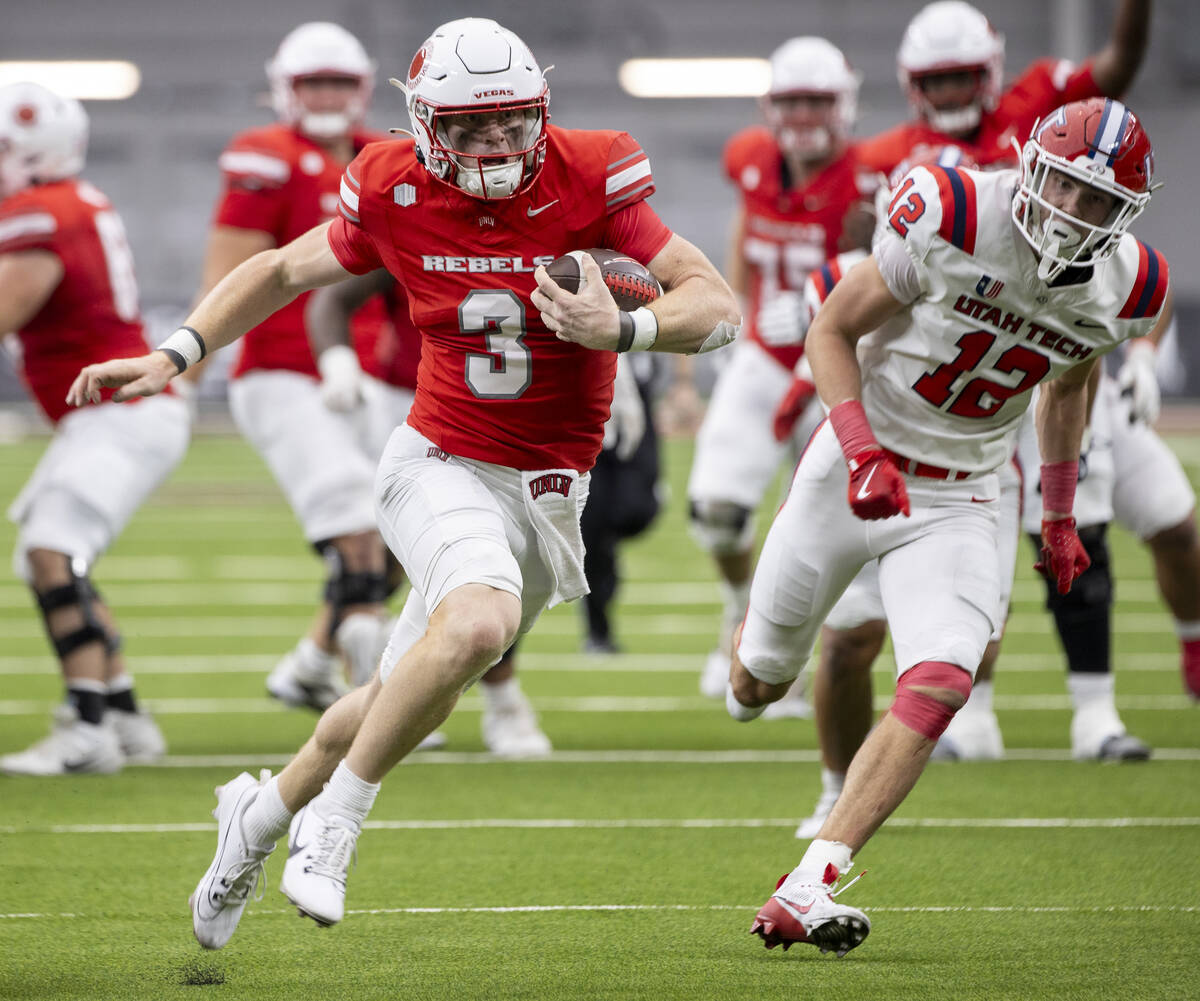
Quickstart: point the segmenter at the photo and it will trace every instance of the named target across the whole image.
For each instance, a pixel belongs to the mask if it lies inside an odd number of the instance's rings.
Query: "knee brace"
[[[335,545],[330,542],[322,545],[320,550],[327,567],[327,576],[323,597],[331,605],[331,616],[329,635],[331,640],[342,620],[346,609],[352,606],[384,603],[390,593],[386,572],[347,572],[343,560]]]
[[[896,696],[889,712],[910,729],[935,742],[944,732],[957,710],[927,694],[914,690],[918,687],[947,689],[961,694],[965,702],[971,691],[972,683],[970,674],[959,666],[937,661],[926,661],[918,664],[901,675],[897,684]]]
[[[753,512],[749,509],[731,502],[717,501],[691,500],[689,504],[689,517],[691,533],[701,547],[714,556],[732,555],[747,551],[753,543],[755,532]]]
[[[96,615],[94,604],[100,597],[87,575],[78,575],[72,567],[70,583],[34,592],[45,623],[47,633],[58,657],[62,660],[83,646],[98,642],[103,644],[108,655],[120,649],[120,636],[110,633]],[[52,612],[71,607],[79,608],[82,624],[59,635],[55,634],[50,621]]]

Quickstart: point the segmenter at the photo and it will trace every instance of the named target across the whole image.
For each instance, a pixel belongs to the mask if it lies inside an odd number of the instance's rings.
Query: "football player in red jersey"
[[[746,613],[755,539],[754,514],[792,443],[776,441],[772,431],[773,412],[790,384],[792,369],[803,352],[804,318],[800,292],[809,273],[839,251],[868,243],[872,222],[864,208],[877,180],[860,169],[848,139],[855,117],[859,80],[838,48],[822,38],[802,37],[789,40],[770,56],[771,83],[762,103],[766,124],[737,133],[726,146],[723,167],[740,195],[730,254],[731,285],[745,300],[747,320],[744,337],[720,374],[699,433],[688,488],[692,534],[713,557],[721,577],[724,605],[720,638],[701,675],[700,691],[713,698],[722,697],[728,677],[731,635]],[[820,417],[815,407],[812,420],[796,431],[800,442]]]
[[[268,692],[286,703],[323,710],[345,691],[337,654],[345,655],[352,679],[370,677],[387,636],[382,604],[389,592],[384,571],[385,547],[375,527],[370,497],[375,456],[369,455],[356,415],[326,408],[323,399],[349,404],[347,386],[359,359],[334,353],[319,370],[306,339],[303,296],[252,328],[240,344],[229,388],[230,409],[238,427],[267,463],[302,526],[306,539],[322,555],[328,570],[324,600],[307,635],[280,662],[267,679]],[[205,254],[201,295],[215,286],[227,273],[255,253],[285,244],[335,214],[341,171],[367,143],[385,137],[364,131],[361,124],[372,94],[375,66],[355,37],[336,24],[313,22],[300,25],[285,37],[267,68],[277,123],[238,134],[219,157],[224,182]],[[378,302],[357,316],[355,334],[363,366],[369,371],[385,317]]]
[[[463,689],[495,662],[548,605],[585,592],[579,520],[609,409],[617,350],[706,351],[731,342],[740,324],[736,299],[701,251],[668,229],[644,201],[655,188],[649,159],[626,132],[562,130],[547,123],[548,90],[537,62],[520,38],[491,20],[466,18],[439,27],[414,56],[403,85],[415,141],[370,144],[344,172],[338,217],[279,249],[258,254],[235,270],[155,353],[84,368],[69,394],[77,405],[97,398],[102,387],[120,385],[119,398],[158,392],[207,348],[225,345],[308,289],[384,267],[406,287],[423,341],[415,401],[406,422],[392,434],[375,479],[380,530],[414,585],[373,682],[343,697],[320,718],[314,735],[279,776],[260,783],[245,772],[221,788],[218,851],[192,897],[194,934],[204,947],[219,948],[231,937],[265,858],[286,831],[291,845],[280,888],[302,912],[327,925],[343,918],[346,877],[357,839],[383,776],[449,714]],[[613,247],[646,264],[667,291],[632,314],[619,312],[592,257],[584,255],[586,286],[576,295],[560,289],[541,266],[579,247]]]
[[[321,390],[326,405],[338,410],[355,410],[361,405],[369,453],[376,462],[383,453],[391,433],[405,420],[413,402],[421,351],[420,332],[411,321],[408,298],[403,288],[384,268],[313,292],[306,309],[308,334],[314,357],[325,375]],[[480,719],[482,740],[491,753],[508,758],[526,758],[547,756],[553,748],[516,676],[515,648],[510,648],[496,665],[483,674],[478,688],[485,706]],[[374,296],[380,296],[386,304],[391,323],[380,328],[380,336],[371,355],[372,365],[364,372],[353,347],[352,317]],[[445,746],[445,735],[435,730],[421,744],[422,750]],[[388,562],[397,586],[403,573],[393,559]],[[353,679],[357,685],[370,679]]]
[[[1023,143],[1036,120],[1063,104],[1096,96],[1120,97],[1133,81],[1146,50],[1151,0],[1121,0],[1107,45],[1078,67],[1065,60],[1046,59],[1035,62],[1007,88],[1003,89],[1004,40],[979,10],[961,0],[938,0],[925,7],[908,23],[897,56],[899,81],[917,117],[858,144],[862,163],[888,177],[902,161],[927,155],[928,150],[951,144],[963,146],[984,169],[1014,165],[1016,145]]]
[[[146,497],[165,479],[185,453],[190,433],[190,411],[180,395],[170,394],[132,406],[107,403],[84,411],[71,411],[64,399],[77,367],[103,358],[141,355],[146,350],[131,253],[120,218],[104,194],[78,176],[84,165],[89,121],[81,104],[30,82],[0,87],[0,330],[15,332],[21,347],[23,376],[33,398],[56,429],[53,440],[8,514],[19,528],[13,570],[31,586],[62,670],[68,696],[49,736],[26,750],[0,757],[0,772],[39,775],[118,771],[125,762],[150,762],[165,753],[165,742],[155,722],[137,707],[113,615],[90,581],[91,570]]]

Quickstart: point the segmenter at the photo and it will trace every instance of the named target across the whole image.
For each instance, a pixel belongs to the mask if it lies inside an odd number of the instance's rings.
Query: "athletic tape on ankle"
[[[947,689],[962,694],[964,702],[969,697],[972,682],[969,673],[958,666],[944,662],[928,661],[919,664],[900,675],[894,701],[889,712],[908,728],[929,739],[935,741],[941,737],[957,710],[925,693],[913,690],[917,687]]]

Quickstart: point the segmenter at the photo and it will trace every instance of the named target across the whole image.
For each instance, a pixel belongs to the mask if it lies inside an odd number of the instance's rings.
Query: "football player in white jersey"
[[[752,584],[750,607],[737,642],[726,702],[734,719],[751,720],[786,693],[807,660],[827,612],[863,565],[878,557],[882,599],[893,634],[899,677],[895,701],[852,760],[842,796],[801,860],[758,913],[751,928],[770,946],[804,941],[842,955],[865,940],[871,925],[863,911],[834,901],[834,887],[857,853],[916,783],[937,740],[970,693],[973,675],[1000,617],[1001,575],[997,550],[999,476],[1034,386],[1043,385],[1037,416],[1044,504],[1041,566],[1064,593],[1089,564],[1072,516],[1089,375],[1102,354],[1153,329],[1167,292],[1166,260],[1126,232],[1151,197],[1153,153],[1140,121],[1123,105],[1107,98],[1066,104],[1038,124],[1023,149],[1020,173],[917,166],[898,187],[889,206],[888,229],[867,258],[838,284],[808,331],[807,350],[820,398],[831,410],[800,460],[788,498],[771,528]]]

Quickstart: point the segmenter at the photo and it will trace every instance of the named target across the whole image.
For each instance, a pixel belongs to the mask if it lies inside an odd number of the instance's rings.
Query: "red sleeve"
[[[353,274],[361,275],[385,266],[371,237],[360,227],[349,222],[344,216],[339,214],[332,221],[327,233],[327,239],[331,249],[341,265]]]
[[[605,205],[610,215],[649,196],[656,190],[649,159],[638,143],[626,133],[618,133],[610,148],[605,176]]]
[[[223,192],[215,216],[214,223],[243,229],[253,229],[275,234],[281,230],[288,204],[287,183],[291,175],[292,165],[275,149],[253,147],[236,141],[222,154],[218,162],[223,174]]]
[[[601,245],[622,251],[642,263],[647,264],[661,251],[673,234],[652,208],[644,201],[639,201],[608,216],[601,238]]]
[[[1093,76],[1090,64],[1077,66],[1066,60],[1045,59],[1033,63],[1001,97],[1001,107],[1010,119],[1039,118],[1063,104],[1101,95]]]
[[[53,213],[39,206],[30,205],[23,209],[0,217],[0,254],[34,250],[48,250],[56,253],[55,239],[59,228],[57,220]]]

